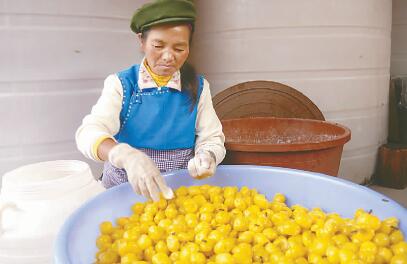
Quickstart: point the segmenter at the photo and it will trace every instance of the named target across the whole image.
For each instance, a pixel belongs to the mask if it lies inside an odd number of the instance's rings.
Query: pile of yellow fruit
[[[276,194],[271,202],[264,195],[258,193],[255,189],[204,185],[200,186],[182,187],[176,190],[176,197],[169,201],[162,199],[157,202],[136,203],[132,207],[133,215],[116,219],[117,227],[110,222],[100,223],[100,234],[96,242],[98,249],[95,264],[111,263],[132,264],[150,263],[157,264],[173,263],[178,264],[225,263],[276,263],[280,264],[291,263],[297,264],[308,263],[344,263],[348,264],[365,263],[389,263],[396,264],[407,263],[407,246],[402,233],[398,228],[398,219],[389,218],[382,221],[372,214],[361,209],[357,210],[353,219],[342,218],[336,213],[326,213],[317,208],[310,210],[299,205],[287,206],[284,195]]]

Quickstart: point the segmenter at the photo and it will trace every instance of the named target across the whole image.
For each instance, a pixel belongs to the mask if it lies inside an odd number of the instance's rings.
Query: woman
[[[222,161],[225,155],[224,140],[221,124],[213,108],[208,82],[201,76],[197,76],[193,68],[186,63],[193,33],[196,14],[193,2],[185,0],[158,0],[143,6],[135,12],[131,22],[131,29],[137,34],[144,57],[141,63],[107,77],[102,94],[92,109],[91,113],[84,118],[76,133],[76,140],[78,148],[85,156],[96,161],[105,161],[102,179],[103,184],[107,188],[129,181],[135,192],[157,201],[162,193],[165,199],[173,198],[173,192],[166,184],[160,172],[187,168],[192,177],[199,179],[211,176],[215,173],[216,166]]]

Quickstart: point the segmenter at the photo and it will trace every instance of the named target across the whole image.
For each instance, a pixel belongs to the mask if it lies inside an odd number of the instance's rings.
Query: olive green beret
[[[145,4],[141,8],[137,9],[132,18],[131,23],[131,28],[133,32],[138,33],[151,26],[161,24],[176,22],[190,22],[193,27],[195,20],[196,16],[196,12],[195,7],[193,1],[189,0],[156,0],[152,2]]]

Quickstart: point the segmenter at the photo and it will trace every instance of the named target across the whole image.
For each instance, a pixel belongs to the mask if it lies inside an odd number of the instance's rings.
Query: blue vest
[[[132,67],[117,73],[123,88],[123,96],[122,109],[120,115],[120,130],[115,136],[116,140],[121,143],[126,143],[136,148],[142,148],[160,150],[168,150],[194,148],[195,142],[195,126],[197,113],[197,102],[192,108],[190,98],[186,92],[166,87],[156,88],[158,87],[139,90],[138,83],[139,65],[133,65]],[[199,76],[197,101],[198,103],[203,87],[203,77]]]

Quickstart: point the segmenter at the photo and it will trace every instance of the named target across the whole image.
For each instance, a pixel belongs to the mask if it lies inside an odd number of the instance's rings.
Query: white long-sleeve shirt
[[[77,129],[75,137],[78,149],[87,157],[95,161],[99,161],[97,154],[97,147],[105,138],[111,138],[119,132],[120,126],[120,113],[122,108],[123,90],[120,80],[116,74],[112,74],[105,79],[102,93],[96,104],[92,108],[91,113],[84,117],[81,126]],[[196,153],[202,150],[210,151],[215,155],[217,165],[225,158],[224,136],[221,123],[217,116],[213,107],[211,95],[208,82],[204,79],[203,89],[198,102],[197,115],[195,130],[196,135],[195,152]],[[149,74],[141,64],[139,72],[139,89],[150,88],[156,85]],[[179,71],[173,75],[173,77],[166,86],[180,90]]]

